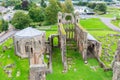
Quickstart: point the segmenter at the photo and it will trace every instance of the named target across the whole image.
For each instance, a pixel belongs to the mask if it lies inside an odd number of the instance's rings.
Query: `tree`
[[[14,6],[19,3],[21,3],[21,0],[9,0],[5,1],[5,3],[6,7],[10,6]]]
[[[0,32],[2,32],[2,20],[0,20]]]
[[[40,4],[42,5],[40,6],[45,8],[47,6],[45,2],[45,0],[41,0]]]
[[[65,0],[66,10],[67,13],[73,13],[74,9],[73,5],[71,0]]]
[[[21,3],[17,3],[14,8],[14,9],[18,10],[19,9],[23,9],[21,7]]]
[[[7,31],[8,29],[8,22],[7,22],[3,20],[2,21],[2,31]]]
[[[92,9],[94,9],[95,8],[97,4],[95,3],[88,3],[87,6]]]
[[[106,13],[107,9],[107,8],[106,4],[102,3],[100,3],[96,5],[95,10],[100,11],[104,13]]]
[[[28,14],[23,13],[25,12],[19,11],[15,13],[11,22],[15,27],[17,29],[22,29],[28,27],[29,25],[32,21]]]
[[[26,0],[22,0],[22,9],[24,10],[28,10],[29,8],[29,2]]]
[[[53,24],[57,22],[57,15],[60,10],[60,8],[58,4],[57,5],[57,0],[49,0],[49,4],[47,8],[45,10],[45,20],[47,24]]]
[[[35,22],[45,21],[44,20],[45,15],[44,16],[45,12],[44,14],[44,9],[42,8],[36,7],[32,7],[31,9],[30,7],[29,14],[30,18]]]

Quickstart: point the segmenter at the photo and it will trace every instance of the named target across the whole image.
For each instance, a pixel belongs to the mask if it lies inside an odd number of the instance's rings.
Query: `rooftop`
[[[26,28],[18,32],[13,36],[18,37],[32,37],[40,35],[46,32],[44,31],[40,31],[34,28],[30,27],[29,27],[27,28]]]

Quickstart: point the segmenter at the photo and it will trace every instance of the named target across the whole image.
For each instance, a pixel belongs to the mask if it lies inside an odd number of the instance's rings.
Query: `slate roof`
[[[88,33],[87,38],[88,40],[92,40],[97,41],[92,35]]]
[[[30,37],[34,37],[39,35],[43,35],[41,34],[45,33],[45,31],[41,31],[31,27],[27,27],[29,28],[26,28],[18,32],[13,36],[18,37],[27,37],[25,38]]]

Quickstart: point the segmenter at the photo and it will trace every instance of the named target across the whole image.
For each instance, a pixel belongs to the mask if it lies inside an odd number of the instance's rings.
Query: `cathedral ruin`
[[[98,41],[90,34],[77,23],[79,22],[77,14],[67,13],[63,13],[59,12],[58,15],[58,34],[53,34],[48,37],[48,40],[46,40],[45,32],[44,31],[40,31],[36,29],[29,27],[20,31],[14,35],[14,41],[15,51],[16,55],[20,56],[22,58],[29,58],[30,69],[29,73],[30,72],[29,80],[45,80],[46,73],[51,73],[52,71],[52,51],[55,46],[53,43],[53,40],[56,36],[58,39],[58,43],[57,47],[60,48],[61,52],[61,57],[64,68],[63,72],[67,72],[67,58],[66,53],[67,55],[66,49],[67,51],[67,46],[71,46],[69,47],[74,50],[78,50],[82,56],[85,63],[87,63],[87,59],[88,57],[93,58],[99,59],[99,58],[101,54],[101,43]],[[48,63],[45,63],[44,60],[44,56],[45,54],[49,55],[49,59]],[[74,49],[73,44],[76,44],[76,46]]]

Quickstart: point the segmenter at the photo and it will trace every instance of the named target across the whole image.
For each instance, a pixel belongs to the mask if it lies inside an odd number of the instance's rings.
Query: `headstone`
[[[17,77],[19,77],[21,73],[19,72],[21,71],[17,71],[16,76]]]

